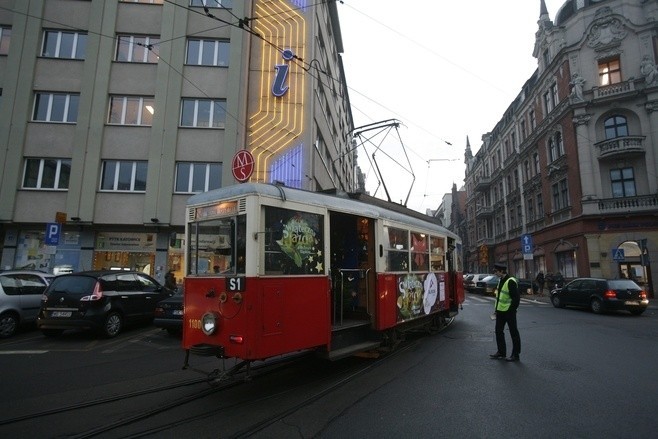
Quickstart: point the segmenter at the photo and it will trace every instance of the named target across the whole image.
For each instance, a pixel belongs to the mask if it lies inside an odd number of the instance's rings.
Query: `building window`
[[[524,178],[526,182],[531,179],[531,173],[530,164],[529,160],[525,160],[524,163]]]
[[[119,35],[117,38],[117,44],[116,48],[115,61],[135,63],[158,63],[159,47],[160,39],[152,36],[143,36]]]
[[[533,155],[534,171],[534,175],[536,175],[540,174],[540,166],[539,155],[538,153],[534,153]]]
[[[214,66],[227,67],[229,64],[229,51],[230,45],[228,41],[190,39],[187,43],[187,47],[186,64],[191,65]]]
[[[558,86],[556,82],[551,85],[550,90],[550,94],[552,103],[554,108],[559,102],[558,90]]]
[[[532,198],[533,197],[530,197],[527,206],[527,221],[532,221],[535,219],[534,212],[534,202]]]
[[[536,117],[535,112],[534,110],[530,110],[529,114],[531,130],[534,130],[536,127]]]
[[[521,120],[520,122],[521,140],[522,141],[526,139],[526,124],[525,120]]]
[[[7,55],[9,51],[10,44],[11,38],[11,28],[0,26],[0,55]]]
[[[548,68],[548,67],[550,63],[550,59],[549,50],[547,49],[543,51],[542,56],[544,64],[544,68]]]
[[[85,58],[87,42],[87,34],[84,33],[47,30],[44,34],[41,56],[53,58],[81,59]]]
[[[33,114],[33,121],[54,122],[63,122],[72,123],[77,122],[79,95],[75,94],[49,93],[36,93],[35,98],[35,102]]]
[[[176,170],[175,193],[195,193],[204,192],[221,187],[222,171],[222,163],[194,163],[180,162],[176,164]]]
[[[202,7],[213,8],[232,8],[233,0],[190,0],[190,6]]]
[[[65,159],[56,159],[46,158],[40,159],[33,158],[26,159],[23,178],[23,189],[48,189],[61,190],[68,189],[71,166],[71,160]]]
[[[604,124],[605,134],[605,139],[613,139],[619,137],[624,137],[628,136],[628,129],[627,120],[624,116],[616,115],[605,120]]]
[[[549,158],[551,163],[556,160],[560,157],[564,155],[564,147],[561,134],[560,132],[556,132],[549,140]]]
[[[146,190],[147,167],[147,161],[123,161],[107,160],[102,163],[101,185],[100,190],[105,191],[125,191],[142,192]]]
[[[543,97],[544,101],[544,105],[545,113],[546,115],[550,113],[554,107],[554,103],[552,97],[551,92],[550,90],[545,92]]]
[[[180,124],[183,127],[203,127],[224,128],[226,117],[226,100],[196,99],[182,99],[181,121]]]
[[[619,58],[609,60],[605,61],[600,61],[598,65],[599,77],[599,86],[605,86],[621,82],[621,71]]]
[[[554,211],[560,210],[569,206],[567,179],[564,179],[552,185],[552,189],[553,203]]]
[[[139,97],[117,96],[112,96],[110,99],[110,105],[108,121],[109,124],[151,126],[154,112],[154,98],[150,97]]]
[[[556,132],[554,136],[558,154],[559,156],[563,156],[565,153],[564,149],[564,145],[562,137],[561,132]]]
[[[633,168],[623,168],[621,169],[613,169],[610,171],[610,175],[613,197],[617,198],[622,197],[631,197],[636,196],[636,192]]]
[[[536,198],[537,206],[537,218],[540,218],[544,216],[543,202],[542,195],[540,194],[538,194]]]
[[[549,138],[549,158],[550,162],[552,162],[556,160],[558,156],[557,153],[557,148],[555,142],[553,138]]]
[[[578,273],[577,268],[575,250],[568,250],[570,251],[558,252],[555,253],[557,264],[559,274],[560,273],[566,278],[574,278],[578,277]]]

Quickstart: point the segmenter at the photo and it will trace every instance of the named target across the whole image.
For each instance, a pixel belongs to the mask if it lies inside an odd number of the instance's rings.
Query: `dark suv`
[[[633,281],[628,279],[577,278],[561,288],[556,289],[551,292],[551,302],[557,308],[562,308],[566,306],[574,306],[588,308],[595,313],[600,313],[610,310],[626,310],[635,315],[640,315],[647,309],[649,302],[645,291]]]
[[[142,321],[152,321],[154,317],[154,310],[158,302],[174,294],[151,277],[141,272],[123,271],[90,271],[63,275],[56,277],[43,294],[37,325],[45,336],[57,336],[67,329],[82,328],[95,330],[108,337],[115,337],[126,324]]]

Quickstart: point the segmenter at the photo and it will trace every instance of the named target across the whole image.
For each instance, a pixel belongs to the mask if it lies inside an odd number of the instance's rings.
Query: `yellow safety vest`
[[[496,306],[496,311],[500,311],[503,312],[508,311],[512,302],[511,296],[509,294],[509,290],[508,285],[511,280],[518,284],[517,280],[513,277],[509,277],[505,282],[502,287],[500,291],[498,292]]]

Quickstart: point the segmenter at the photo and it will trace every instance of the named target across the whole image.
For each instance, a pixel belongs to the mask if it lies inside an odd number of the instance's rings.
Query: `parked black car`
[[[563,308],[567,306],[576,306],[590,309],[596,314],[613,310],[626,310],[635,315],[640,315],[647,309],[649,302],[645,291],[633,281],[629,279],[577,278],[561,288],[556,289],[551,292],[551,302],[557,308]]]
[[[154,326],[165,329],[171,335],[180,335],[182,332],[184,307],[183,294],[182,292],[178,292],[170,297],[159,302],[155,309]]]
[[[128,324],[141,321],[153,321],[154,311],[158,302],[172,295],[173,291],[167,289],[151,277],[141,272],[123,271],[89,271],[63,275],[56,277],[44,292],[37,321],[38,328],[47,336],[57,336],[67,329],[81,328],[95,330],[107,337],[115,337]]]
[[[500,280],[498,276],[494,275],[490,275],[482,280],[477,282],[475,288],[471,291],[473,292],[485,295],[495,296],[494,292],[496,289]],[[528,280],[522,279],[517,279],[519,293],[522,295],[528,294],[528,291],[532,289],[532,282]]]

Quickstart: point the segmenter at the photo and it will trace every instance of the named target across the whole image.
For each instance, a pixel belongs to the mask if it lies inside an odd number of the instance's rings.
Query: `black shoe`
[[[501,359],[505,358],[505,354],[503,354],[496,352],[498,353],[490,354],[490,358],[493,359]]]
[[[507,358],[506,357],[506,361],[512,362],[516,362],[520,361],[520,357],[518,355],[514,356],[514,355]]]

